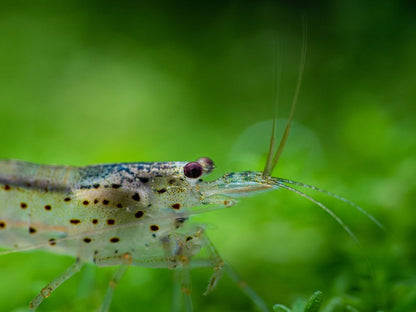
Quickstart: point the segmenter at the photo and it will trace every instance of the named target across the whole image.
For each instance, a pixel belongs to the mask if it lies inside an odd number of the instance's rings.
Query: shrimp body
[[[119,265],[103,303],[102,311],[108,311],[115,285],[130,265],[139,266],[178,269],[183,273],[181,288],[185,296],[186,310],[191,311],[189,270],[191,266],[208,266],[214,269],[205,294],[210,293],[215,288],[225,268],[238,285],[245,285],[243,290],[262,311],[268,311],[267,307],[248,285],[239,281],[229,267],[225,267],[223,261],[201,226],[192,226],[186,222],[191,215],[235,205],[239,196],[283,188],[291,191],[311,201],[326,211],[356,240],[350,229],[326,206],[289,185],[305,187],[322,192],[348,203],[366,214],[377,223],[375,219],[356,205],[343,198],[313,186],[252,171],[228,173],[213,181],[205,181],[201,178],[215,168],[210,158],[201,158],[194,162],[166,162],[109,164],[80,167],[37,165],[20,161],[8,160],[0,161],[0,245],[7,248],[9,252],[28,249],[45,248],[53,252],[65,253],[76,257],[75,264],[44,288],[31,303],[31,311],[35,311],[42,301],[63,282],[79,270],[85,262],[92,262],[99,266]],[[203,247],[206,251],[206,257],[193,259]]]
[[[168,238],[183,225],[191,207],[198,206],[201,199],[199,179],[187,178],[184,174],[184,166],[190,162],[166,162],[114,164],[79,167],[39,165],[20,161],[7,160],[0,162],[0,245],[10,249],[22,249],[38,247],[44,247],[54,252],[69,254],[102,265],[117,264],[119,254],[128,253],[132,255],[134,265],[170,267],[172,259],[165,259]],[[195,238],[192,249],[193,254],[198,251]]]
[[[75,264],[44,288],[31,303],[31,311],[35,310],[44,299],[63,282],[79,270],[84,263],[92,262],[99,266],[121,265],[110,285],[114,285],[129,265],[153,267],[181,268],[187,273],[192,263],[198,266],[210,266],[214,268],[206,293],[213,290],[221,276],[224,263],[201,227],[185,224],[190,215],[210,210],[207,205],[212,206],[216,209],[235,205],[234,196],[272,188],[272,186],[261,180],[261,173],[239,173],[229,174],[213,181],[203,181],[202,177],[213,170],[214,164],[210,158],[201,158],[194,162],[123,163],[80,167],[38,165],[22,161],[10,160],[0,160],[0,245],[7,249],[4,253],[37,248],[45,248],[53,252],[64,253],[76,257]],[[196,263],[192,262],[193,258],[204,246],[209,256]],[[108,310],[114,287],[110,287],[103,304],[102,310]],[[182,280],[182,289],[189,295],[189,277]],[[190,299],[186,299],[187,310],[191,309]]]

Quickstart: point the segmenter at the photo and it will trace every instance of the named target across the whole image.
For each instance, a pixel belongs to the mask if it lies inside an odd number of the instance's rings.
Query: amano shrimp
[[[268,307],[256,293],[247,284],[241,283],[236,273],[225,263],[208,237],[203,226],[192,225],[189,221],[190,216],[213,210],[234,206],[240,196],[281,189],[289,190],[311,201],[326,211],[355,239],[354,234],[336,215],[323,204],[296,188],[300,186],[328,194],[359,209],[376,222],[374,218],[354,204],[343,198],[313,186],[291,180],[270,176],[278,161],[288,135],[301,79],[301,75],[287,126],[279,146],[274,153],[274,134],[271,140],[269,155],[263,172],[250,171],[227,173],[215,180],[205,180],[206,176],[214,170],[214,161],[207,157],[191,161],[104,164],[82,167],[39,165],[17,160],[0,160],[0,245],[7,248],[2,254],[38,248],[43,248],[52,252],[71,255],[76,258],[74,264],[43,288],[30,304],[30,311],[35,311],[44,300],[65,281],[80,270],[84,264],[90,262],[100,267],[109,266],[119,266],[112,278],[101,307],[101,311],[109,310],[113,294],[119,280],[130,266],[137,266],[172,269],[178,272],[185,311],[192,311],[190,280],[190,268],[195,267],[209,267],[213,269],[205,294],[212,293],[225,271],[233,279],[260,310],[269,311]],[[203,248],[205,252],[205,258],[193,259]],[[305,53],[302,53],[301,72],[303,68]]]
[[[209,266],[214,269],[206,291],[206,295],[215,288],[224,270],[235,276],[231,268],[227,268],[202,227],[189,225],[187,221],[191,215],[222,207],[229,207],[235,205],[240,195],[283,188],[298,193],[325,209],[337,219],[347,231],[351,232],[326,206],[289,185],[310,186],[293,181],[264,175],[260,172],[244,172],[228,173],[213,181],[205,181],[201,178],[213,171],[214,165],[210,158],[201,158],[193,162],[128,163],[75,167],[37,165],[22,161],[6,160],[0,162],[0,201],[2,205],[0,220],[0,244],[11,251],[38,248],[42,247],[52,252],[64,253],[76,257],[75,263],[64,273],[45,287],[29,306],[33,312],[59,285],[78,271],[85,262],[92,262],[98,266],[121,265],[114,277],[101,310],[108,310],[114,286],[129,265],[139,266],[178,269],[183,271],[184,275],[182,288],[185,294],[189,293],[189,269],[193,266]],[[245,290],[259,307],[267,311],[266,305],[245,286]],[[203,248],[207,249],[208,257],[193,264],[192,259]],[[187,310],[191,309],[191,303],[188,297]]]

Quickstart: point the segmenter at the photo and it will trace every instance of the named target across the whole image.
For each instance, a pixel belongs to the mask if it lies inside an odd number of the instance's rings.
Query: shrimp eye
[[[203,171],[203,168],[201,164],[197,162],[190,162],[184,166],[184,174],[187,178],[191,178],[194,179],[198,178],[202,175]]]
[[[213,162],[210,158],[206,157],[202,157],[197,160],[198,163],[202,165],[203,169],[204,172],[207,173],[211,172],[215,167],[215,166]]]

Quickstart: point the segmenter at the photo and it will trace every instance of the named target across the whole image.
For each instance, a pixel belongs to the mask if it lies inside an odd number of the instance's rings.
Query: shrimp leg
[[[108,311],[111,303],[115,288],[116,288],[121,279],[128,269],[132,262],[132,256],[128,253],[124,253],[126,254],[122,255],[120,260],[121,264],[117,269],[113,275],[111,279],[105,296],[100,310],[101,312],[105,312]]]
[[[181,287],[182,289],[181,280],[181,272],[178,268],[177,270],[174,270],[174,276],[173,280],[174,280],[173,286],[172,299],[172,303],[170,311],[173,312],[180,312],[182,309],[182,292]]]
[[[191,312],[193,311],[193,307],[191,295],[191,276],[190,255],[187,248],[191,245],[186,242],[185,236],[177,233],[173,233],[161,239],[162,241],[165,257],[167,260],[168,258],[167,265],[170,269],[174,269],[174,278],[175,282],[172,300],[172,306],[171,311],[182,311]],[[182,309],[183,305],[185,309]]]
[[[72,265],[62,274],[49,283],[46,287],[44,287],[36,297],[31,301],[29,309],[30,312],[34,312],[43,301],[45,299],[49,297],[54,290],[58,288],[61,284],[71,277],[80,270],[84,263],[82,262],[80,258],[77,258],[74,264]]]
[[[243,280],[241,278],[233,268],[229,265],[225,265],[224,270],[233,281],[235,282],[245,295],[247,295],[254,303],[257,307],[259,311],[265,312],[269,312],[269,309],[268,309],[266,304],[260,296]]]
[[[215,288],[218,282],[221,278],[223,273],[224,262],[217,250],[210,239],[208,237],[205,232],[201,230],[199,235],[201,236],[201,240],[204,242],[204,246],[206,247],[211,263],[212,261],[213,267],[213,271],[214,271],[211,277],[210,278],[207,288],[203,295],[207,295],[212,292]]]
[[[173,268],[173,263],[172,257],[162,256],[135,258],[129,253],[125,253],[117,256],[105,257],[94,257],[94,263],[98,266],[108,266],[119,265],[119,266],[114,273],[110,281],[107,291],[100,309],[100,311],[109,311],[110,306],[115,289],[119,283],[121,279],[131,265],[138,266],[146,265],[147,267],[164,268]]]
[[[181,267],[177,269],[178,271],[177,277],[179,277],[179,280],[183,303],[184,307],[184,311],[188,312],[192,312],[193,310],[193,306],[191,294],[191,275],[189,261],[188,263],[184,263]]]
[[[242,280],[232,267],[224,262],[213,244],[206,234],[205,232],[201,234],[206,247],[213,265],[214,272],[210,279],[207,289],[203,295],[206,295],[213,291],[222,275],[223,271],[227,273],[232,280],[240,287],[244,294],[245,294],[250,298],[260,311],[267,312],[269,311],[266,304],[245,281]]]

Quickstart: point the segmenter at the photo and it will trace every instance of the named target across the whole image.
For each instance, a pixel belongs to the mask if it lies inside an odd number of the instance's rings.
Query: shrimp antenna
[[[303,18],[303,39],[299,73],[297,83],[289,117],[283,135],[281,139],[276,153],[272,157],[272,152],[274,148],[275,142],[275,138],[276,118],[273,119],[273,125],[272,130],[271,141],[268,155],[265,168],[263,172],[263,176],[270,176],[272,171],[276,166],[279,160],[285,146],[289,133],[299,95],[301,84],[303,77],[306,59],[307,43],[307,27],[306,18]],[[275,112],[278,110],[276,108]]]
[[[385,228],[381,222],[376,219],[376,218],[361,207],[353,202],[343,197],[326,190],[320,188],[315,186],[296,181],[287,179],[279,178],[278,179],[280,182],[289,184],[306,188],[322,193],[326,194],[351,206],[363,214],[370,219],[373,223],[377,225],[380,229],[385,230]]]
[[[278,112],[278,103],[279,97],[278,95],[280,87],[281,70],[278,69],[281,67],[280,50],[276,33],[274,39],[275,53],[273,79],[273,97],[275,101],[274,106],[273,120],[272,129],[269,148],[267,156],[267,159],[263,173],[263,177],[270,175],[272,168],[271,169],[272,163],[273,155],[275,147],[276,138],[275,134],[276,130],[276,123]]]
[[[348,234],[354,241],[356,243],[360,246],[360,242],[358,239],[349,227],[343,222],[339,216],[335,214],[335,213],[322,203],[319,201],[302,192],[283,183],[278,184],[280,187],[288,190],[297,194],[315,204],[321,208],[331,216]]]

